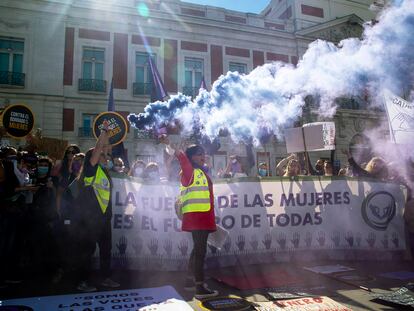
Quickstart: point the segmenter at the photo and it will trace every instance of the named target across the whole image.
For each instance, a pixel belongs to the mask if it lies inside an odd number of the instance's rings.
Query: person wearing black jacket
[[[32,251],[32,258],[31,263],[34,271],[48,274],[49,275],[56,273],[61,266],[61,258],[58,245],[58,242],[61,236],[61,228],[59,224],[59,219],[56,208],[56,195],[54,186],[50,176],[52,168],[52,160],[46,157],[39,159],[37,168],[36,185],[38,189],[34,194],[30,210],[30,227],[29,244]]]

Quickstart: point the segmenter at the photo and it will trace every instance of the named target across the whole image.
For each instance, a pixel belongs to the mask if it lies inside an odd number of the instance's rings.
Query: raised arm
[[[278,176],[283,176],[285,172],[284,171],[283,167],[286,166],[289,161],[290,160],[297,157],[293,154],[291,154],[280,161],[276,166],[276,172]]]
[[[162,135],[160,138],[160,142],[166,145],[166,151],[170,156],[175,155],[177,158],[180,164],[181,170],[181,183],[185,186],[189,185],[192,181],[193,177],[193,172],[194,170],[192,165],[190,161],[187,157],[182,148],[177,148],[171,145],[167,136],[168,135]]]
[[[90,159],[90,163],[93,167],[94,166],[99,163],[100,156],[105,147],[109,146],[108,127],[108,122],[104,121],[103,125],[103,129],[102,129],[97,141],[91,157]]]
[[[360,166],[358,165],[348,150],[342,150],[342,153],[346,155],[348,159],[349,164],[352,170],[354,176],[365,177],[370,177],[370,174]]]

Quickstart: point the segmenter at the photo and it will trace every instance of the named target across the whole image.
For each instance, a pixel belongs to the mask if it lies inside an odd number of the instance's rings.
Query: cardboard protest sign
[[[333,122],[316,122],[312,123],[308,123],[303,125],[306,134],[306,129],[307,127],[311,127],[322,126],[322,133],[323,147],[319,149],[314,149],[311,151],[315,151],[334,150],[335,148],[335,133],[336,135],[335,127],[335,123]],[[307,138],[305,134],[306,140]]]
[[[334,122],[317,122],[305,124],[301,127],[288,129],[285,130],[285,138],[287,150],[288,153],[308,151],[316,151],[331,150],[335,149],[335,126]]]
[[[388,117],[389,125],[391,136],[392,141],[398,144],[410,144],[413,142],[414,128],[414,103],[410,103],[386,90],[384,93],[385,101],[385,105]]]
[[[269,310],[273,310],[306,311],[317,311],[321,310],[328,311],[339,311],[337,310],[346,311],[352,311],[352,309],[343,305],[342,305],[330,298],[325,296],[318,297],[311,297],[295,299],[281,300],[270,302],[256,302],[255,305],[256,310],[266,311]]]
[[[17,104],[6,107],[2,114],[2,122],[4,127],[9,135],[16,138],[21,138],[27,136],[32,130],[34,126],[34,114],[28,106],[21,104]]]
[[[303,127],[287,129],[285,132],[285,136],[287,151],[288,153],[308,151],[311,151],[315,149],[319,149],[323,148],[322,127],[323,126],[318,126],[305,128],[301,128]]]
[[[109,141],[112,146],[116,145],[124,141],[126,137],[127,133],[127,124],[124,118],[119,113],[113,112],[103,112],[96,117],[94,121],[93,128],[93,133],[96,139],[98,138],[103,127],[103,122],[106,121],[109,123],[108,130]]]
[[[180,310],[188,310],[192,309],[188,305],[172,286],[161,286],[163,287],[133,289],[123,290],[63,295],[23,298],[6,300],[2,300],[0,306],[0,310],[11,311],[35,311],[58,310],[77,310],[81,311],[92,310],[100,310],[104,311],[115,310],[178,310],[172,308],[166,309],[161,306],[168,306],[173,302],[175,306],[180,306]],[[156,308],[144,308],[147,306],[157,304],[162,302],[167,302]],[[187,306],[191,309],[184,309],[183,306]]]

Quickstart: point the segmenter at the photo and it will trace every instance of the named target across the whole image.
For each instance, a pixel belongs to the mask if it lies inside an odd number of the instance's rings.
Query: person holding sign
[[[94,286],[88,284],[88,280],[91,268],[91,259],[95,251],[97,243],[99,246],[99,252],[101,275],[104,279],[101,284],[102,286],[114,288],[121,286],[110,278],[111,274],[110,268],[111,264],[112,231],[111,227],[112,209],[111,202],[112,182],[108,172],[113,166],[110,150],[111,146],[109,143],[108,130],[108,123],[104,121],[95,147],[89,150],[85,155],[83,172],[81,178],[82,186],[77,201],[80,214],[78,225],[78,230],[80,238],[79,244],[80,246],[79,254],[80,258],[79,267],[79,276],[80,282],[77,289],[84,292],[88,292],[97,290]]]
[[[204,270],[203,272],[204,261],[207,249],[207,241],[210,233],[216,231],[214,207],[214,202],[213,185],[211,179],[207,173],[205,167],[205,150],[199,145],[192,145],[187,148],[185,152],[173,148],[169,143],[168,136],[164,135],[160,138],[160,142],[166,144],[166,150],[169,155],[174,155],[178,158],[181,169],[181,182],[180,191],[181,211],[183,215],[182,226],[183,231],[191,232],[194,246],[190,256],[189,267],[189,272],[193,276],[187,276],[185,288],[189,290],[195,288],[195,298],[200,299],[217,296],[219,292],[209,289],[204,282]]]
[[[365,168],[363,168],[357,164],[355,160],[352,156],[349,150],[345,149],[341,151],[347,156],[350,167],[352,168],[353,176],[362,177],[374,178],[380,180],[386,180],[388,176],[388,169],[386,163],[384,159],[380,157],[374,157],[366,164]]]

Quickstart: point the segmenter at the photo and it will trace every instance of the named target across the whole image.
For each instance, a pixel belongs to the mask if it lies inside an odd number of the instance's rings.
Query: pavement
[[[289,292],[289,288],[299,287],[310,294],[327,296],[353,310],[402,310],[402,308],[387,306],[374,302],[371,293],[386,293],[399,288],[414,281],[414,270],[413,261],[334,261],[304,263],[277,263],[273,264],[235,267],[218,270],[206,270],[207,282],[211,288],[219,290],[221,296],[231,295],[241,297],[252,302],[262,302],[269,301],[269,293],[277,291],[283,287]],[[121,284],[120,289],[132,289],[156,287],[171,285],[191,306],[195,310],[206,310],[201,307],[200,301],[194,298],[194,293],[186,291],[183,287],[185,276],[185,272],[145,271],[137,271],[115,270],[113,274],[113,279]],[[0,300],[16,298],[72,294],[80,293],[76,289],[76,284],[71,274],[67,273],[58,284],[53,284],[50,278],[40,275],[28,277],[20,284],[11,284],[4,288],[0,288]],[[242,290],[227,285],[211,277],[213,275],[229,275],[236,274],[240,276],[255,277],[257,282],[257,276],[267,277],[276,271],[282,271],[277,288],[246,289]],[[337,264],[351,268],[355,270],[338,274],[334,277],[315,273],[303,269],[303,266],[332,265]],[[406,273],[406,279],[398,279],[381,276],[382,273],[404,271],[412,272],[412,276]],[[92,280],[98,285],[98,276],[94,275]],[[106,291],[110,289],[97,286],[99,291]],[[275,280],[279,277],[272,275]],[[342,275],[347,277],[337,277]]]

